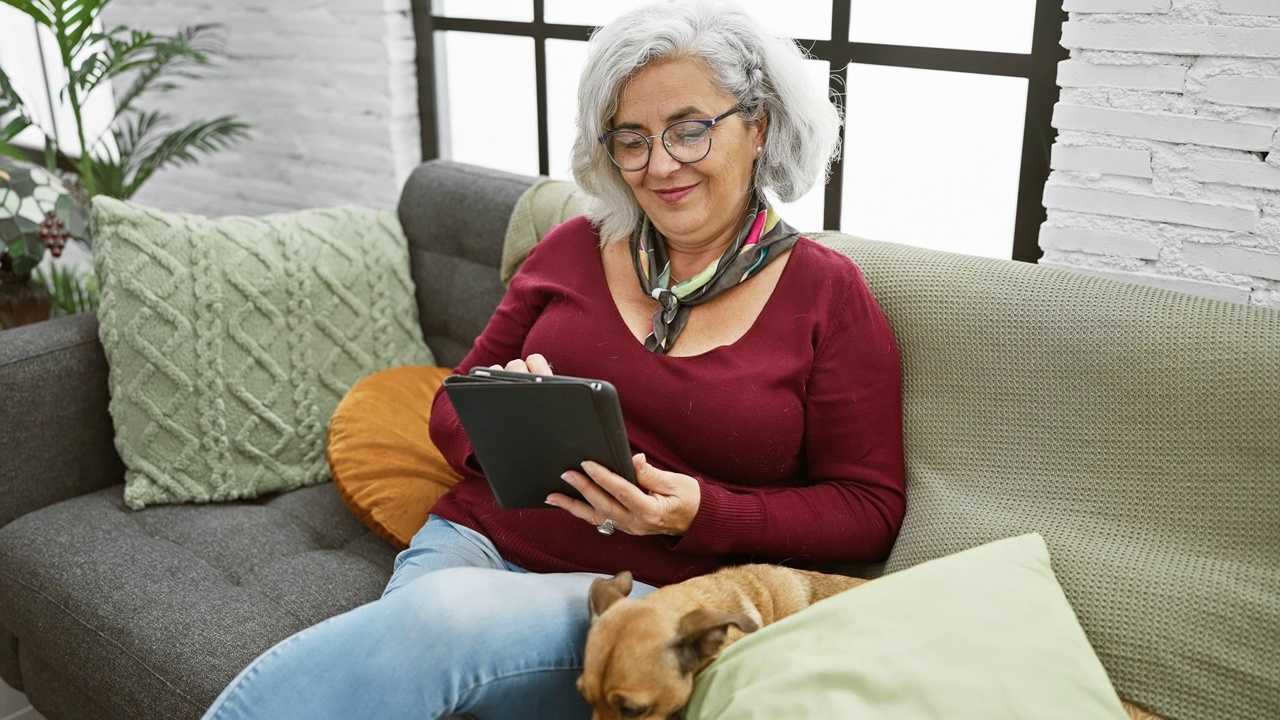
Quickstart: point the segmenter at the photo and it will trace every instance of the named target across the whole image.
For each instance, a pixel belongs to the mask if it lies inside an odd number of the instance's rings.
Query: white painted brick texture
[[[1280,0],[1064,0],[1070,15],[1061,40],[1072,56],[1059,64],[1060,99],[1052,119],[1058,133],[1043,199],[1048,212],[1041,234],[1042,263],[1219,299],[1280,308]]]
[[[168,33],[180,27],[206,23],[219,23],[229,57],[180,89],[151,99],[147,107],[163,110],[179,120],[206,119],[231,114],[251,125],[252,138],[201,160],[198,165],[167,169],[155,175],[134,199],[163,209],[212,215],[259,214],[346,203],[395,205],[404,180],[420,160],[414,37],[409,0],[223,0],[217,4],[192,0],[114,0],[104,13],[104,23]]]
[[[1058,84],[1062,87],[1104,87],[1173,92],[1182,92],[1188,67],[1180,65],[1124,65],[1095,63],[1079,60],[1063,60],[1058,67]]]
[[[1151,152],[1141,150],[1129,150],[1101,147],[1078,147],[1055,145],[1052,150],[1051,169],[1078,171],[1095,175],[1109,174],[1145,178],[1152,178],[1151,159]]]

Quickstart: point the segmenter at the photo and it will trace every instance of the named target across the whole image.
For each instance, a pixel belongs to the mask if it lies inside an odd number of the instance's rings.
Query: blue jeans
[[[242,671],[222,693],[204,716],[205,720],[317,718],[435,718],[459,716],[481,718],[590,718],[591,710],[576,690],[589,618],[587,591],[595,573],[533,574],[504,561],[485,536],[433,515],[395,561],[393,575],[381,598],[303,630],[272,647]],[[655,588],[636,582],[632,597],[645,595]]]

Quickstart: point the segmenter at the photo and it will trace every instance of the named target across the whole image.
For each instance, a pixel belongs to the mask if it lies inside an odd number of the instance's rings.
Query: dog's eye
[[[624,718],[641,718],[647,715],[649,711],[649,707],[634,707],[624,705],[618,708],[619,714]]]

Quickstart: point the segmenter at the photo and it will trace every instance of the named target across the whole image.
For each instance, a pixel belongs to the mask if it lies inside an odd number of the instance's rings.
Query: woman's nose
[[[665,146],[659,140],[652,148],[648,169],[650,173],[654,173],[661,177],[664,177],[680,169],[684,165],[672,157]]]

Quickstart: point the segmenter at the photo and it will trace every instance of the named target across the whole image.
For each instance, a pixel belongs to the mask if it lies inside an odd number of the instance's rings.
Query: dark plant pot
[[[0,271],[0,327],[7,329],[49,319],[52,307],[52,296],[44,284],[36,281],[29,275],[19,276],[10,272]]]

